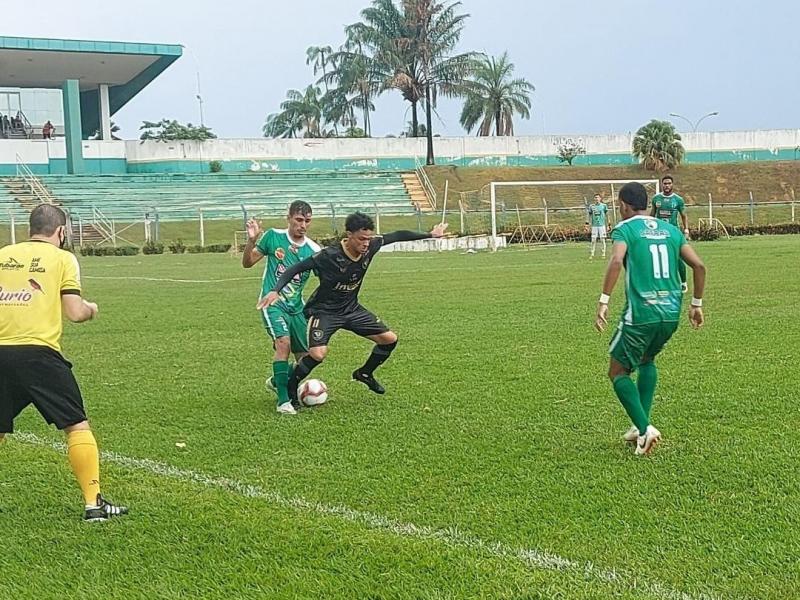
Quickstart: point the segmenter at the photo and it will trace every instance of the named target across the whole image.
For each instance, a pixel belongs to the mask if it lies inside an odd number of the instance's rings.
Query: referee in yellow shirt
[[[13,420],[28,404],[33,404],[48,423],[53,424],[66,433],[69,461],[84,495],[86,521],[103,521],[128,512],[127,508],[109,503],[100,494],[98,449],[86,416],[80,391],[71,369],[71,364],[61,355],[62,314],[75,323],[91,320],[97,315],[98,306],[81,298],[80,267],[74,255],[62,249],[66,239],[66,215],[60,208],[46,203],[36,207],[30,214],[30,241],[4,247],[0,251],[0,440],[8,433],[13,433]]]

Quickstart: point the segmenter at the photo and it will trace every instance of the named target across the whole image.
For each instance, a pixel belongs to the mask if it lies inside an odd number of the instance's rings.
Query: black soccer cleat
[[[359,370],[355,370],[352,375],[353,380],[363,383],[373,392],[381,395],[385,393],[385,388],[370,374],[364,373]]]
[[[127,507],[114,505],[107,501],[99,493],[97,496],[97,505],[94,507],[85,508],[84,521],[89,522],[102,522],[110,520],[111,518],[128,514],[129,510]]]

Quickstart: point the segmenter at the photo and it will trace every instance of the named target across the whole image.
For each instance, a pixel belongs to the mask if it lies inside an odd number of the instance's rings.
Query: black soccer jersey
[[[351,259],[344,250],[341,243],[325,248],[311,257],[296,264],[285,271],[272,290],[279,291],[297,274],[311,269],[319,279],[319,285],[306,304],[305,311],[307,315],[319,312],[342,313],[352,312],[358,305],[358,296],[364,276],[373,258],[382,246],[401,241],[409,241],[430,238],[428,233],[421,234],[409,231],[398,231],[382,236],[375,236],[370,242],[367,252],[356,260]]]

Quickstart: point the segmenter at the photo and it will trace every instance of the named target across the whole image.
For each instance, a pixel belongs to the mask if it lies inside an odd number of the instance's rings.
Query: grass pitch
[[[0,598],[668,598],[792,598],[800,596],[800,487],[794,441],[800,426],[797,404],[800,318],[797,238],[785,235],[696,245],[709,266],[705,328],[694,333],[685,321],[658,361],[660,378],[653,419],[666,438],[651,458],[637,459],[618,437],[629,426],[605,375],[609,334],[596,334],[591,325],[605,263],[588,261],[586,245],[477,254],[380,255],[371,268],[360,298],[400,334],[398,350],[377,374],[389,392],[380,398],[347,379],[369,352],[370,344],[343,331],[333,338],[328,361],[313,373],[331,387],[329,404],[293,417],[279,417],[263,384],[272,351],[254,310],[261,270],[242,270],[237,260],[224,255],[82,258],[85,294],[101,305],[98,321],[65,328],[64,352],[73,362],[102,451],[104,494],[131,507],[131,516],[98,527],[80,522],[80,496],[58,443],[62,439],[29,408],[16,423],[19,433],[0,447],[0,520],[4,527],[4,550],[0,555]],[[620,288],[611,301],[615,317],[623,307]]]

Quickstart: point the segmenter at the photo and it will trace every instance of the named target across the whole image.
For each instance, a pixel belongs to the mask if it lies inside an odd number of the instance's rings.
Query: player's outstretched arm
[[[689,310],[689,318],[691,323],[694,328],[700,328],[704,323],[704,316],[702,308],[702,300],[704,291],[706,276],[706,268],[703,262],[692,247],[688,244],[684,244],[681,248],[680,255],[682,260],[693,269],[693,291],[692,298]]]
[[[608,306],[609,300],[620,274],[624,264],[624,260],[627,250],[627,245],[625,242],[617,241],[612,245],[611,257],[608,264],[604,279],[602,293],[598,301],[595,324],[595,328],[599,331],[604,331],[607,324]]]
[[[386,245],[398,242],[407,241],[412,241],[433,238],[439,238],[443,236],[447,228],[448,224],[446,223],[439,223],[428,233],[420,233],[407,230],[402,230],[389,233],[383,236],[383,245]]]
[[[257,309],[260,310],[274,303],[278,300],[279,294],[282,289],[291,282],[292,278],[299,274],[314,269],[314,257],[312,256],[289,267],[280,277],[271,291],[260,299],[257,305]]]
[[[62,310],[64,314],[71,322],[78,323],[87,321],[92,319],[98,314],[98,307],[96,303],[86,301],[78,294],[65,294],[61,296]]]
[[[246,222],[247,241],[244,248],[242,256],[242,267],[249,268],[253,266],[262,259],[264,255],[261,252],[256,246],[256,244],[262,232],[260,225],[256,220],[251,218]]]

